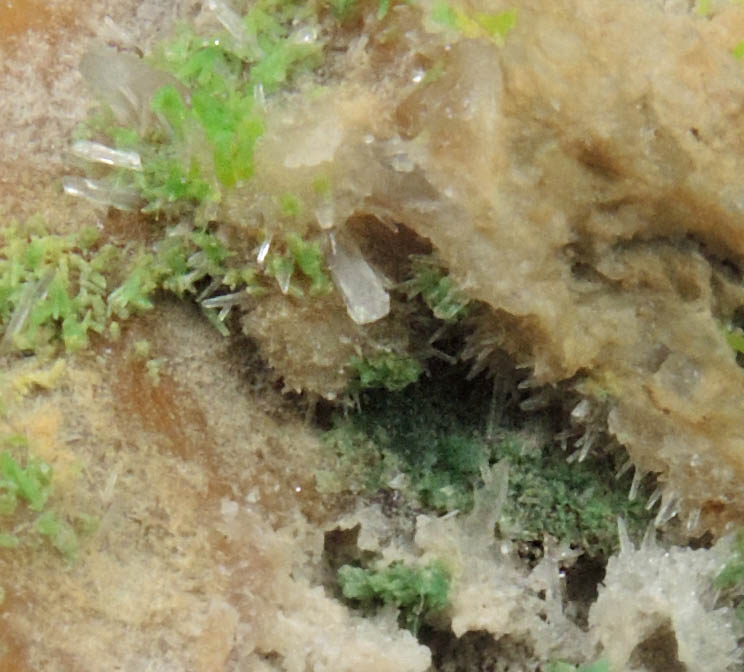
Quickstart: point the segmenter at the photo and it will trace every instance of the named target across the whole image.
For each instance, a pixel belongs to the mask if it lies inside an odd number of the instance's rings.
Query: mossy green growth
[[[160,279],[154,265],[152,256],[143,252],[137,259],[124,280],[108,297],[107,303],[108,307],[108,315],[124,320],[128,318],[133,314],[150,310],[154,305],[152,298],[155,291],[158,287]]]
[[[411,279],[404,283],[403,288],[407,293],[409,300],[417,296],[421,297],[437,319],[450,323],[454,322],[466,316],[469,308],[469,303],[454,281],[432,257],[426,256],[412,256],[411,261]]]
[[[302,201],[298,196],[290,193],[284,193],[279,198],[279,205],[281,214],[285,216],[295,218],[301,215],[304,209]]]
[[[10,515],[14,513],[20,503],[24,503],[32,511],[38,512],[43,509],[49,496],[52,476],[51,468],[46,462],[35,460],[29,460],[25,468],[17,462],[7,449],[0,453],[0,515]],[[5,437],[3,443],[16,443],[15,437]]]
[[[358,387],[362,389],[373,388],[383,388],[393,391],[401,390],[419,379],[424,370],[421,363],[415,358],[407,354],[399,354],[395,352],[384,351],[366,357],[354,356],[349,364],[355,370],[358,376]]]
[[[600,660],[593,663],[579,665],[577,666],[569,663],[558,661],[549,663],[546,668],[546,672],[610,672],[610,667],[608,662],[604,660]]]
[[[458,376],[442,374],[395,391],[372,389],[359,394],[359,412],[336,416],[333,429],[326,434],[326,444],[337,456],[338,470],[351,476],[353,489],[374,493],[387,487],[389,482],[400,482],[399,475],[403,474],[407,483],[403,491],[409,504],[442,513],[454,510],[467,510],[473,506],[473,490],[479,483],[481,466],[489,461],[491,451],[479,435],[489,406],[483,403],[479,392],[467,387]]]
[[[28,456],[28,446],[24,437],[5,436],[0,441],[5,448],[0,454],[0,549],[15,549],[25,545],[35,545],[33,532],[44,538],[68,561],[73,562],[77,558],[78,546],[78,534],[72,525],[63,518],[45,508],[52,491],[52,467],[45,462]],[[27,455],[25,460],[17,459],[14,453]],[[30,523],[28,514],[38,514],[34,521]],[[82,516],[80,520],[90,520],[90,516]],[[2,530],[7,524],[10,530]]]
[[[277,280],[281,289],[298,297],[326,294],[333,288],[320,244],[315,240],[307,240],[295,233],[288,233],[275,243],[280,253],[270,255],[265,265],[242,259],[217,232],[206,228],[189,229],[182,226],[166,226],[160,240],[148,247],[133,245],[122,247],[98,241],[95,232],[86,231],[68,235],[50,234],[36,219],[26,224],[11,223],[0,234],[0,349],[40,352],[53,351],[61,342],[69,353],[88,347],[92,333],[115,339],[120,335],[122,323],[132,316],[153,309],[155,293],[164,289],[181,297],[200,296],[203,310],[221,332],[227,334],[225,322],[232,300],[243,294],[255,297],[269,292]]]
[[[45,512],[37,518],[35,525],[36,531],[41,535],[47,538],[53,547],[70,562],[74,562],[77,558],[79,544],[77,534],[72,526],[67,522],[51,512]]]
[[[359,394],[359,412],[336,415],[333,428],[325,434],[326,445],[335,459],[336,479],[323,471],[321,484],[337,490],[346,477],[349,490],[371,494],[396,486],[408,506],[440,513],[456,510],[467,511],[472,507],[474,491],[482,485],[481,468],[506,459],[509,464],[509,493],[498,523],[501,533],[510,539],[541,542],[546,534],[596,556],[607,556],[617,549],[616,519],[622,515],[632,535],[639,538],[653,517],[644,507],[642,493],[636,501],[629,501],[630,474],[615,480],[615,466],[609,457],[589,457],[581,463],[569,464],[559,447],[544,444],[542,430],[516,427],[491,430],[492,439],[486,439],[486,425],[491,402],[491,385],[466,381],[460,368],[444,369],[438,375],[411,385],[401,391],[369,390]]]
[[[481,12],[471,12],[445,0],[437,0],[433,5],[431,17],[435,23],[456,31],[468,38],[487,38],[499,46],[503,45],[506,38],[516,24],[517,16],[516,10],[506,10],[497,13]]]
[[[501,443],[499,453],[510,460],[509,495],[501,527],[504,533],[523,541],[539,540],[546,533],[557,539],[585,549],[590,555],[607,557],[617,549],[617,517],[623,517],[633,538],[640,539],[653,518],[644,505],[644,492],[631,502],[627,495],[630,485],[630,477],[615,480],[615,468],[611,460],[600,457],[590,458],[580,463],[568,464],[562,451],[541,447],[528,448],[518,435],[506,435]]]
[[[277,251],[271,253],[267,256],[262,268],[265,275],[275,280],[282,292],[300,298],[306,295],[315,296],[328,294],[333,288],[320,244],[317,240],[307,240],[295,232],[287,232],[271,246]],[[300,274],[294,272],[299,268]]]
[[[220,280],[225,288],[259,292],[258,274],[255,268],[240,265],[234,254],[216,234],[207,230],[183,231],[170,230],[151,252],[137,247],[121,248],[109,243],[99,245],[95,232],[84,231],[77,234],[63,235],[48,233],[37,220],[25,224],[11,223],[0,234],[0,328],[3,349],[39,352],[52,351],[60,341],[68,352],[78,351],[88,346],[92,334],[115,336],[120,330],[119,324],[133,315],[153,309],[155,292],[164,289],[182,296],[200,291],[200,284],[207,278]]]
[[[378,569],[366,569],[350,565],[341,566],[338,571],[338,580],[343,596],[353,604],[367,611],[381,605],[393,605],[399,609],[401,624],[416,634],[423,619],[430,613],[442,610],[448,606],[451,583],[450,575],[441,563],[433,563],[423,566],[413,566],[401,563],[395,563],[390,566]]]
[[[310,295],[320,295],[329,293],[332,289],[332,284],[326,269],[325,260],[320,245],[317,241],[307,241],[297,234],[291,232],[286,234],[287,245],[297,266],[310,281],[309,291]]]
[[[255,273],[245,272],[249,270],[232,264],[232,259],[235,255],[215,233],[206,229],[186,230],[168,229],[163,239],[153,246],[154,252],[140,250],[126,271],[124,280],[108,297],[107,301],[109,317],[125,320],[132,314],[153,309],[155,292],[162,289],[173,292],[180,297],[199,293],[201,285],[206,279],[218,280],[215,290],[219,290],[228,274],[233,288],[255,282]]]
[[[735,537],[731,557],[722,570],[714,580],[714,587],[731,595],[737,597],[744,594],[744,530],[739,530]],[[738,619],[744,622],[744,600],[741,600],[736,607],[736,614]]]
[[[164,149],[148,152],[150,156],[144,163],[142,172],[134,174],[133,180],[146,204],[141,210],[146,213],[166,213],[173,216],[190,210],[208,200],[218,200],[212,187],[203,177],[198,162],[194,160],[185,162]]]
[[[116,149],[136,152],[142,162],[140,171],[124,167],[115,167],[108,173],[101,175],[97,169],[94,179],[104,193],[107,188],[113,193],[125,193],[124,204],[112,197],[110,205],[127,210],[138,209],[145,213],[174,218],[192,212],[203,204],[219,202],[221,195],[214,167],[185,149],[189,142],[195,147],[194,134],[200,132],[194,122],[191,108],[186,105],[179,91],[170,85],[158,91],[149,104],[160,124],[143,130],[120,125],[108,107],[96,108],[89,113],[88,121],[74,134],[79,138],[92,139],[112,146]]]
[[[117,257],[117,251],[110,245],[96,246],[96,232],[85,231],[74,235],[55,235],[47,233],[39,220],[31,220],[23,225],[13,222],[5,226],[0,234],[0,329],[4,334],[2,348],[38,351],[48,346],[56,339],[61,339],[68,351],[75,351],[86,347],[91,333],[101,333],[106,325],[107,316],[106,295],[110,280],[108,274]]]
[[[221,242],[213,235],[203,231],[168,237],[167,242],[158,246],[155,254],[137,248],[123,249],[108,243],[99,245],[95,232],[84,231],[77,234],[63,235],[48,233],[37,220],[21,225],[13,222],[3,230],[0,248],[0,327],[3,333],[3,348],[37,352],[53,349],[60,340],[68,352],[78,351],[88,346],[92,334],[104,334],[107,328],[130,316],[153,308],[153,294],[160,289],[169,289],[180,294],[196,291],[196,282],[207,276],[220,277],[226,273],[225,261],[228,254]]]

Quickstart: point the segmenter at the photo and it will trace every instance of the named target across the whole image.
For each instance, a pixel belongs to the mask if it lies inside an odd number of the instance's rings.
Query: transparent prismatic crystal
[[[328,258],[328,263],[335,283],[341,293],[347,308],[347,312],[353,321],[358,324],[368,324],[384,317],[390,312],[390,298],[377,274],[358,251],[346,247],[332,236],[332,248]]]
[[[138,152],[129,150],[119,150],[111,148],[103,144],[86,140],[81,140],[74,143],[71,148],[72,154],[87,161],[127,169],[140,171],[142,168],[141,158]]]
[[[81,197],[93,202],[123,210],[137,210],[142,203],[139,194],[131,189],[113,187],[103,182],[75,176],[66,176],[62,182],[65,193],[72,196]]]

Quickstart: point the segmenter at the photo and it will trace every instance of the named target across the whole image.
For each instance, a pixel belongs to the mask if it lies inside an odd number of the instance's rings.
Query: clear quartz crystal
[[[96,180],[74,176],[68,176],[62,179],[63,189],[66,194],[84,198],[90,201],[122,210],[137,210],[142,202],[139,193],[135,190],[123,188],[118,189]]]
[[[679,500],[677,494],[674,492],[665,491],[663,495],[661,505],[655,520],[655,525],[658,527],[662,526],[672,518],[678,514],[678,504]]]
[[[259,55],[262,53],[255,36],[248,33],[239,14],[224,0],[207,0],[206,7],[214,13],[217,19],[230,34],[240,47],[249,49],[252,54]]]
[[[689,533],[695,531],[698,527],[700,522],[701,514],[702,513],[701,508],[696,506],[689,511],[686,524],[686,531]]]
[[[267,256],[271,246],[272,241],[272,237],[270,234],[261,244],[258,251],[257,256],[257,263],[263,264]]]
[[[332,248],[328,258],[328,263],[333,279],[345,302],[349,316],[356,324],[367,324],[378,320],[386,316],[390,309],[390,299],[379,277],[363,257],[359,251],[348,249],[332,236]]]
[[[622,555],[634,551],[635,547],[629,536],[626,524],[622,517],[618,517],[617,521],[620,552]]]
[[[591,408],[590,402],[586,399],[583,399],[575,406],[571,413],[572,420],[577,421],[581,421],[586,419],[589,415]]]
[[[141,171],[142,167],[140,155],[136,151],[126,150],[119,150],[111,148],[103,144],[86,140],[79,140],[74,143],[71,148],[71,152],[75,156],[91,162],[98,163],[131,170]]]
[[[266,103],[265,91],[262,84],[261,83],[254,85],[254,98],[258,106],[265,109]]]
[[[634,501],[636,497],[640,487],[641,483],[645,477],[645,473],[640,468],[636,467],[629,492],[628,494],[628,498],[630,501]]]
[[[201,300],[201,304],[204,308],[211,309],[230,307],[237,304],[244,295],[242,291],[212,297]]]

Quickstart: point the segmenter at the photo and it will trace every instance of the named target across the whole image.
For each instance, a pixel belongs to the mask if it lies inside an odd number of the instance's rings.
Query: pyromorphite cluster
[[[98,236],[94,230],[66,236],[48,234],[39,221],[30,221],[24,225],[9,223],[0,232],[0,324],[4,333],[2,343],[4,349],[40,350],[57,338],[61,338],[68,350],[78,350],[87,345],[90,333],[102,333],[106,326],[108,317],[106,296],[112,283],[111,268],[118,264],[118,254],[112,245],[96,245]]]
[[[381,352],[365,358],[355,357],[351,359],[351,366],[357,373],[359,377],[358,383],[361,388],[376,388],[381,387],[393,391],[400,390],[415,382],[419,378],[423,371],[422,367],[419,361],[409,355],[402,355],[392,352]]]
[[[452,322],[462,318],[468,313],[468,300],[452,278],[444,272],[432,257],[417,255],[412,258],[411,279],[404,284],[409,299],[420,295],[435,317],[446,322]]]
[[[738,598],[736,610],[737,617],[744,622],[744,601],[740,599],[744,588],[744,530],[739,530],[734,540],[732,556],[721,571],[719,575],[715,578],[714,585],[716,589],[723,591],[730,596]]]
[[[400,609],[400,619],[405,626],[416,633],[423,618],[430,612],[440,611],[447,606],[450,586],[450,577],[443,565],[433,564],[418,567],[397,563],[381,569],[366,569],[349,565],[341,566],[338,571],[338,580],[344,597],[360,607],[367,609],[382,605],[392,605]]]
[[[52,467],[44,461],[28,456],[28,445],[25,437],[15,436],[0,437],[0,446],[4,447],[0,454],[0,548],[14,549],[24,544],[33,544],[34,533],[48,539],[49,543],[70,562],[76,560],[78,549],[78,537],[76,531],[67,521],[50,510],[45,510],[52,488]],[[26,453],[25,467],[13,454],[21,452]],[[23,509],[38,515],[31,519]],[[90,517],[84,516],[85,521]]]
[[[210,283],[196,291],[220,331],[229,308],[261,293],[265,284],[253,289],[252,277],[235,282],[234,266],[248,265],[259,277],[273,277],[281,294],[292,299],[330,294],[334,284],[340,300],[326,301],[323,309],[337,314],[344,308],[353,322],[364,327],[385,318],[397,309],[390,290],[409,301],[420,295],[437,319],[452,322],[464,315],[467,300],[454,281],[424,254],[407,261],[408,254],[427,248],[423,241],[390,242],[400,258],[394,279],[388,276],[384,259],[367,259],[365,237],[345,231],[344,222],[359,207],[353,201],[356,168],[335,160],[339,143],[359,137],[365,123],[349,129],[340,124],[338,114],[356,104],[345,91],[334,90],[344,70],[338,51],[354,21],[372,21],[380,28],[395,25],[398,13],[419,20],[443,47],[450,31],[500,44],[514,25],[515,12],[475,12],[453,5],[378,3],[277,2],[270,0],[234,5],[217,0],[205,6],[198,28],[182,27],[175,38],[162,43],[143,58],[99,46],[92,48],[81,64],[82,74],[101,105],[81,131],[71,151],[87,165],[88,177],[66,177],[66,192],[119,208],[138,210],[166,220],[163,238],[157,245],[166,268],[148,251],[141,253],[132,273],[115,293],[112,304],[125,317],[130,309],[148,309],[150,292],[160,286],[183,293],[182,284]],[[407,335],[408,326],[334,329],[339,346],[303,362],[286,344],[293,341],[255,312],[242,323],[290,388],[305,389],[334,399],[356,372],[363,388],[382,384],[396,390],[419,377],[431,334],[416,325],[414,339]],[[207,231],[226,246],[224,259],[211,259],[216,247],[184,258],[179,249],[185,236],[196,245]],[[285,310],[291,330],[306,330],[300,310]],[[406,153],[396,153],[393,141],[389,150],[391,160],[408,171]],[[450,23],[439,21],[448,12],[454,17]],[[306,364],[306,374],[293,375]]]
[[[547,665],[547,672],[610,672],[610,665],[605,661],[597,661],[597,662],[578,666],[563,662],[553,662]]]

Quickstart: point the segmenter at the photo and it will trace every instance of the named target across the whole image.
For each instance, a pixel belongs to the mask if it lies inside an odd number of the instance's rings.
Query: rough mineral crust
[[[744,34],[744,9],[732,5],[706,17],[642,0],[560,0],[548,3],[516,0],[517,24],[501,46],[482,36],[469,36],[431,21],[429,3],[396,4],[384,22],[368,14],[335,63],[335,75],[308,100],[298,96],[273,113],[258,152],[251,202],[282,184],[302,190],[316,172],[332,175],[335,211],[318,216],[319,224],[342,233],[350,215],[404,226],[429,242],[467,296],[488,305],[496,319],[496,343],[533,371],[535,382],[549,386],[565,380],[607,411],[610,432],[628,449],[640,479],[650,472],[660,473],[660,523],[680,512],[691,530],[718,529],[744,512],[744,434],[741,417],[744,374],[722,332],[744,301],[739,267],[744,257],[744,193],[740,184],[744,160],[744,142],[739,121],[744,104],[744,69],[730,52]],[[487,1],[465,4],[464,12],[502,11],[504,3]],[[291,363],[294,380],[302,379]]]

